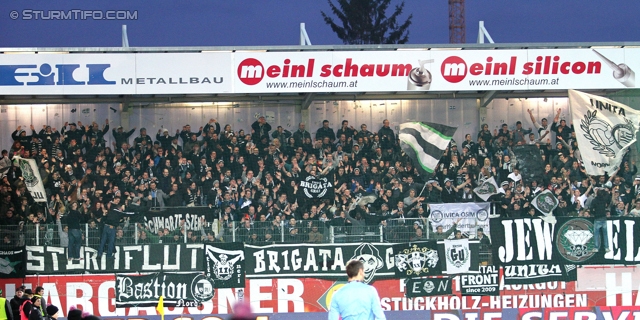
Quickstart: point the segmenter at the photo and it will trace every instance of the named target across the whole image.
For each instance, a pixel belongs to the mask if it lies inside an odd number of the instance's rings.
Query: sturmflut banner
[[[477,228],[483,228],[485,234],[490,234],[489,214],[490,208],[490,203],[448,203],[444,204],[429,204],[431,211],[429,218],[434,233],[438,226],[442,226],[445,231],[452,227],[459,220],[456,229],[470,236],[475,236]]]

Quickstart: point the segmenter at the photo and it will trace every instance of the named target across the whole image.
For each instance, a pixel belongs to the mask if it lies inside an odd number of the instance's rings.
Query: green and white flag
[[[408,122],[400,125],[399,139],[401,148],[413,161],[415,165],[421,172],[423,176],[428,176],[433,173],[444,151],[450,142],[457,128],[439,124],[424,122]]]
[[[569,89],[569,104],[571,108],[572,119],[575,126],[576,139],[578,143],[587,175],[602,175],[615,173],[619,168],[622,160],[628,149],[636,143],[636,135],[640,126],[640,112],[631,107],[609,99]]]
[[[552,215],[554,209],[558,206],[559,202],[553,193],[549,190],[545,190],[537,195],[532,201],[532,205],[546,217]]]
[[[20,168],[22,172],[23,181],[35,202],[46,202],[47,201],[45,189],[38,168],[36,161],[33,159],[26,159],[16,156],[13,159],[14,165]]]

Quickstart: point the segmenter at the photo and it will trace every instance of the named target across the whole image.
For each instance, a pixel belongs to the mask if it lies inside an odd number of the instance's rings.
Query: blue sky
[[[320,45],[342,44],[322,19],[320,11],[329,12],[328,2],[323,0],[200,0],[180,1],[158,0],[112,0],[108,1],[64,0],[59,1],[41,0],[8,1],[0,2],[0,47],[112,47],[121,45],[121,24],[127,24],[130,46],[240,46],[263,45],[296,45],[299,41],[299,23],[304,21],[312,43]],[[547,42],[585,42],[640,41],[640,1],[630,0],[590,1],[532,0],[466,0],[467,42],[474,43],[477,37],[478,21],[482,20],[495,41],[501,43]],[[435,44],[448,42],[448,0],[405,0],[405,17],[412,12],[414,21],[410,29],[409,42],[413,44]],[[96,20],[23,20],[25,10],[75,10],[137,10],[137,19],[128,21]],[[17,19],[12,19],[12,10],[19,14]],[[395,5],[400,1],[392,0]]]

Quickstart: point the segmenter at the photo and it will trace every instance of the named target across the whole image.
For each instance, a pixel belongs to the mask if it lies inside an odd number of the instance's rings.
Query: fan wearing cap
[[[34,296],[31,300],[32,305],[31,308],[28,318],[28,320],[44,320],[44,316],[41,309],[42,305],[42,302],[40,297]]]

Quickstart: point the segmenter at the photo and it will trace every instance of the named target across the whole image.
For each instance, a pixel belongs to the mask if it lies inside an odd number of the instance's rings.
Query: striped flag
[[[439,124],[424,122],[408,122],[400,125],[399,141],[402,149],[413,161],[415,166],[419,168],[423,176],[428,176],[433,173],[444,151],[448,146],[457,128]]]

